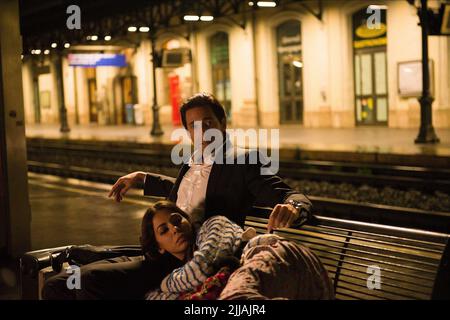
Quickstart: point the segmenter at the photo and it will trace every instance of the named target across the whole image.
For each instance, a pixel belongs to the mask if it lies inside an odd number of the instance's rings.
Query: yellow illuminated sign
[[[376,38],[381,36],[385,34],[387,30],[387,26],[383,23],[379,23],[379,24],[380,25],[375,28],[370,28],[365,24],[358,27],[355,32],[358,37],[365,39]]]
[[[354,41],[354,48],[358,49],[367,47],[371,47],[385,45],[387,44],[387,39],[386,37],[382,37],[384,38],[370,39],[364,40]]]

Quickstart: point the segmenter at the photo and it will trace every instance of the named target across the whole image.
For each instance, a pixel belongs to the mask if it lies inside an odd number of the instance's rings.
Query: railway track
[[[444,212],[428,211],[415,209],[365,203],[360,203],[351,201],[310,196],[311,201],[313,202],[316,213],[325,216],[336,217],[345,219],[363,221],[373,223],[386,224],[403,227],[418,228],[432,231],[450,233],[450,213]],[[79,166],[51,163],[47,163],[30,160],[28,162],[28,171],[38,173],[56,175],[61,177],[74,178],[96,182],[112,184],[121,176],[128,172],[115,171],[103,169],[93,169]]]
[[[365,184],[378,187],[388,186],[404,190],[413,189],[429,193],[440,191],[450,194],[450,170],[445,168],[433,168],[417,166],[400,165],[386,165],[350,162],[307,160],[290,160],[280,159],[279,175],[284,178],[301,179],[339,183],[348,183],[358,185]],[[175,168],[170,160],[171,146],[154,144],[125,143],[117,144],[105,142],[96,142],[64,140],[28,139],[28,159],[35,161],[64,164],[77,164],[82,160],[87,161],[129,164],[162,168]]]

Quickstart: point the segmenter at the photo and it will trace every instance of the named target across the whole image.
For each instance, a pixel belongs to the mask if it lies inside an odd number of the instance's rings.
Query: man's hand
[[[111,190],[108,196],[109,197],[113,196],[116,201],[119,202],[121,201],[123,197],[130,188],[144,183],[145,176],[145,172],[137,171],[124,176],[118,179],[111,189]]]
[[[292,224],[299,216],[298,210],[290,204],[277,204],[271,213],[269,219],[267,227],[269,233],[274,229],[281,228],[290,227]]]

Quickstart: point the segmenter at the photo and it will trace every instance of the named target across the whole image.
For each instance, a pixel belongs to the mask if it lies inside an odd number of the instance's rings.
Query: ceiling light
[[[276,5],[277,5],[275,1],[258,1],[257,4],[258,7],[276,7]]]
[[[370,5],[369,4],[368,9],[375,10],[387,10],[387,5]]]
[[[136,32],[137,31],[137,27],[133,26],[129,26],[131,27],[128,27],[128,31],[131,32]]]
[[[212,16],[201,16],[200,19],[202,21],[213,21],[214,19],[214,17]]]
[[[294,60],[292,63],[295,67],[300,68],[302,68],[303,67],[303,63],[300,61]]]
[[[199,16],[195,15],[186,15],[182,18],[186,21],[197,21],[199,20]]]

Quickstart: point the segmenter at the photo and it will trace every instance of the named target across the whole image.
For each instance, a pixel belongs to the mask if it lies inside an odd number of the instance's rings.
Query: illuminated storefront
[[[339,128],[372,125],[378,125],[396,128],[413,128],[419,126],[420,108],[417,95],[402,95],[399,89],[399,65],[421,59],[421,40],[416,9],[404,1],[382,1],[372,8],[380,13],[379,25],[374,29],[369,28],[367,21],[373,21],[373,13],[367,11],[369,2],[351,1],[324,1],[322,16],[316,16],[302,6],[294,3],[274,8],[260,8],[254,12],[255,20],[248,18],[243,25],[238,25],[235,20],[217,19],[207,22],[187,22],[189,33],[168,29],[158,35],[155,46],[160,59],[156,63],[156,87],[161,125],[179,125],[176,114],[182,100],[198,91],[213,92],[227,109],[231,126],[255,126],[274,127],[285,125]],[[65,96],[69,123],[111,125],[121,124],[148,125],[152,123],[153,90],[152,65],[150,39],[143,37],[133,46],[119,46],[111,52],[126,55],[126,67],[96,67],[94,76],[84,68],[70,67],[64,58]],[[58,112],[51,65],[47,73],[40,73],[37,77],[34,59],[24,59],[24,91],[28,123],[58,123]],[[433,103],[434,123],[436,127],[450,128],[450,37],[430,37],[429,52],[432,63]],[[438,1],[430,1],[430,6],[439,5]]]

